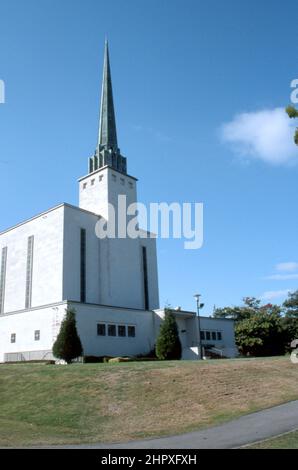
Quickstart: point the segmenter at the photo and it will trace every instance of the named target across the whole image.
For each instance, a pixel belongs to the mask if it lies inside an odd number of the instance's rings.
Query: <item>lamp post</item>
[[[202,352],[201,337],[200,318],[200,308],[203,307],[204,304],[200,304],[200,300],[201,294],[195,294],[194,297],[196,299],[197,309],[197,314],[198,322],[197,320],[198,330],[198,346],[200,357],[201,360],[203,357]]]

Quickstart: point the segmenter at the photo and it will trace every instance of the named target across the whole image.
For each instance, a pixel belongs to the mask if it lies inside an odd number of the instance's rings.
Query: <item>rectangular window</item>
[[[216,340],[216,332],[213,331],[212,334],[212,340]]]
[[[108,325],[108,336],[116,336],[116,325]]]
[[[7,247],[3,247],[2,250],[1,262],[0,281],[0,314],[4,312],[5,289],[6,275],[7,255]]]
[[[206,332],[202,331],[201,330],[200,335],[201,340],[205,340],[205,333]]]
[[[135,326],[128,326],[128,337],[135,337]]]
[[[34,236],[30,236],[29,238],[28,236],[27,254],[26,273],[26,280],[25,301],[25,307],[26,309],[31,308],[32,294],[32,283],[33,261],[33,254],[34,240]]]
[[[86,230],[82,228],[80,232],[80,301],[83,303],[87,302],[86,301]]]
[[[97,335],[101,336],[105,336],[106,334],[106,325],[104,324],[97,324]]]
[[[17,334],[13,333],[11,335],[11,343],[15,343],[16,341],[16,335]]]
[[[126,335],[126,327],[123,325],[118,325],[118,336],[121,337],[125,337]]]
[[[92,179],[91,182],[91,186],[93,186],[95,182],[95,179]]]
[[[125,185],[125,181],[124,178],[120,178],[121,184],[124,185]]]
[[[217,332],[217,340],[220,341],[222,340],[222,333],[221,332]]]
[[[34,335],[34,339],[35,341],[39,341],[40,339],[40,330],[35,330]]]
[[[86,189],[87,187],[87,183],[83,183],[83,189]]]
[[[206,340],[210,340],[211,338],[210,332],[208,331],[206,331]]]
[[[112,174],[112,180],[115,181],[116,181],[117,177],[116,179],[116,175]]]
[[[143,273],[144,293],[144,306],[145,310],[149,310],[149,298],[148,279],[147,259],[147,252],[146,247],[142,247],[143,268]]]

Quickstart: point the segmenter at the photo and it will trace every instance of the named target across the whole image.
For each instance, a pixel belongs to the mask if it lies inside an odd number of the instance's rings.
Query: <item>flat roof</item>
[[[32,217],[15,225],[4,230],[0,232],[0,236],[23,225],[32,221],[49,213],[62,207],[67,207],[78,210],[83,212],[88,213],[94,216],[100,217],[100,215],[82,208],[64,202],[47,210]]]
[[[173,313],[192,316],[196,316],[198,314],[194,311],[189,311],[180,309],[170,308],[170,309]],[[216,320],[217,321],[221,320],[226,321],[232,321],[234,322],[236,320],[229,318],[221,318],[209,316],[204,316],[200,315],[200,319]],[[154,311],[161,312],[165,310],[164,308],[160,309],[154,309]]]

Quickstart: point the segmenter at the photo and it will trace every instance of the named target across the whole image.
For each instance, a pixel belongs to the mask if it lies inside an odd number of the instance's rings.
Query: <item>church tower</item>
[[[128,222],[134,217],[126,213],[121,219],[121,227],[118,227],[118,213],[123,210],[123,199],[119,203],[119,196],[126,196],[126,209],[132,204],[137,202],[137,179],[127,174],[127,163],[118,146],[109,54],[109,50],[107,40],[105,44],[98,140],[94,154],[89,159],[88,174],[79,180],[79,207],[110,221],[115,217],[115,237],[109,236],[99,240],[99,289],[98,300],[100,304],[121,307],[150,310],[159,307],[156,250],[156,240],[150,236],[131,238],[125,235]],[[93,257],[97,255],[93,251]]]
[[[80,190],[80,196],[79,207],[97,214],[108,220],[108,203],[113,204],[117,213],[118,201],[118,194],[126,195],[127,199],[127,206],[137,201],[136,188],[137,179],[127,174],[127,165],[126,158],[121,155],[118,144],[111,75],[108,43],[106,39],[105,44],[102,87],[98,139],[97,145],[93,156],[89,158],[88,170],[88,174],[79,180]]]

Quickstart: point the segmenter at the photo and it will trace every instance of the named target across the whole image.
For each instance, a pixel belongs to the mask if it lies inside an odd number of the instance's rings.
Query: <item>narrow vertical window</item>
[[[81,229],[80,238],[80,300],[82,303],[86,302],[86,231],[85,229]]]
[[[144,304],[145,310],[148,310],[149,308],[149,297],[148,282],[148,278],[147,259],[147,252],[146,247],[142,247],[143,268],[143,272],[144,292]]]
[[[2,250],[1,263],[0,282],[0,314],[4,312],[5,289],[6,274],[7,254],[7,247],[3,247]]]
[[[26,309],[31,308],[32,292],[32,283],[33,261],[33,252],[34,240],[34,236],[30,236],[29,238],[28,236],[27,254],[26,273],[26,281],[25,302],[25,307]]]

